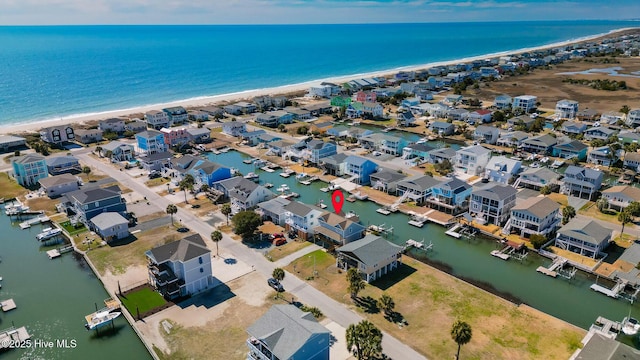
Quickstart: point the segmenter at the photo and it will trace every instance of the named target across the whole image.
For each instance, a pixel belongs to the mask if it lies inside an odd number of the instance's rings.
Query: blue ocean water
[[[332,25],[248,25],[226,26],[46,26],[0,27],[0,125],[38,121],[80,114],[122,109],[191,98],[285,85],[336,76],[356,74],[537,46],[608,32],[613,29],[637,26],[637,22],[583,21],[579,22],[522,22]]]

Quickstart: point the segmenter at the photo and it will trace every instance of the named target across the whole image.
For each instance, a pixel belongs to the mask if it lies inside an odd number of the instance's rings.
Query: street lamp
[[[314,264],[313,265],[313,275],[314,277],[317,276],[316,267],[316,258],[314,253],[313,255],[309,255],[309,257],[313,257]]]

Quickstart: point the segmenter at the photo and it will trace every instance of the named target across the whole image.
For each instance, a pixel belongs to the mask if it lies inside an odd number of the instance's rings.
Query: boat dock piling
[[[30,335],[24,326],[17,329],[13,327],[0,331],[0,350],[10,349],[16,347],[12,344],[20,344],[20,343],[30,339]]]
[[[539,266],[536,270],[536,271],[541,273],[555,278],[558,274],[559,270],[566,264],[568,260],[564,258],[560,257],[557,257],[549,267],[550,268],[546,268],[543,266]]]
[[[431,241],[429,244],[425,245],[423,240],[419,242],[412,239],[410,239],[406,241],[403,251],[407,251],[409,248],[414,247],[414,248],[423,250],[428,251],[433,250],[433,244]]]
[[[491,255],[499,258],[506,261],[512,256],[520,260],[524,259],[526,257],[526,253],[521,253],[517,252],[524,248],[524,244],[507,241],[506,243],[502,243],[506,245],[502,249],[496,250],[491,251]]]

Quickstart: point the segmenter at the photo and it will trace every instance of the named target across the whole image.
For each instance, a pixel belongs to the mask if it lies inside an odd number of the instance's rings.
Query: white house
[[[289,231],[296,231],[299,237],[306,240],[309,236],[314,234],[314,229],[319,225],[318,220],[323,211],[319,208],[313,207],[297,201],[293,201],[285,206],[284,205],[285,215],[285,228]]]
[[[73,175],[67,173],[39,179],[38,181],[47,194],[50,198],[54,198],[62,195],[68,192],[74,191],[79,189],[78,179]]]
[[[508,158],[504,156],[497,156],[490,159],[485,169],[485,173],[484,177],[490,180],[490,181],[505,184],[510,184],[511,180],[520,172],[522,165],[521,161]]]
[[[484,125],[479,125],[474,132],[474,139],[481,142],[489,144],[496,144],[497,141],[500,135],[500,130],[496,127]]]
[[[520,109],[527,113],[536,108],[537,98],[536,96],[528,95],[518,96],[513,98],[512,109]]]
[[[510,210],[515,206],[517,190],[511,186],[496,184],[473,190],[471,194],[470,210],[476,221],[482,224],[488,223],[498,225],[504,224],[510,216]]]
[[[475,145],[459,149],[456,152],[456,157],[454,167],[456,171],[470,175],[478,175],[484,172],[484,170],[489,161],[491,155],[491,151],[479,145]]]
[[[164,127],[171,127],[171,122],[166,112],[157,110],[152,110],[145,113],[144,117],[146,122],[148,126],[158,130]]]
[[[262,186],[240,176],[236,176],[216,183],[216,187],[222,187],[224,192],[228,195],[231,204],[232,214],[235,214],[241,211],[245,211],[255,207],[259,203],[267,200],[273,197],[274,195],[271,191]]]
[[[556,104],[555,111],[557,119],[568,119],[570,120],[575,118],[580,104],[576,101],[564,99],[557,102]]]
[[[635,128],[639,126],[640,126],[640,109],[632,109],[627,115],[627,123],[630,127]]]
[[[128,226],[130,222],[117,212],[104,212],[97,215],[90,220],[92,230],[96,232],[103,239],[108,242],[128,237],[129,233]]]

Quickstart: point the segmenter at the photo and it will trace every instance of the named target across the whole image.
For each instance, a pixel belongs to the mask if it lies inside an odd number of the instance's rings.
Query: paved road
[[[287,274],[283,282],[284,287],[298,300],[308,305],[318,307],[329,318],[345,328],[364,319],[361,316],[309,285],[292,274]],[[143,184],[144,178],[138,179],[131,178],[125,172],[121,172],[84,153],[75,153],[87,165],[100,169],[123,185],[144,196],[150,201],[152,205],[163,211],[171,202],[167,199],[158,195]],[[252,265],[266,277],[270,277],[274,267],[283,265],[268,261],[262,254],[232,239],[225,234],[219,245],[227,253],[231,254],[239,260]],[[385,354],[394,359],[412,360],[426,358],[388,334],[384,332],[383,341],[383,349]],[[210,238],[210,234],[213,230],[212,226],[201,220],[187,210],[178,207],[178,213],[173,217],[181,219],[183,225],[200,234],[205,240],[210,248],[215,247]]]

